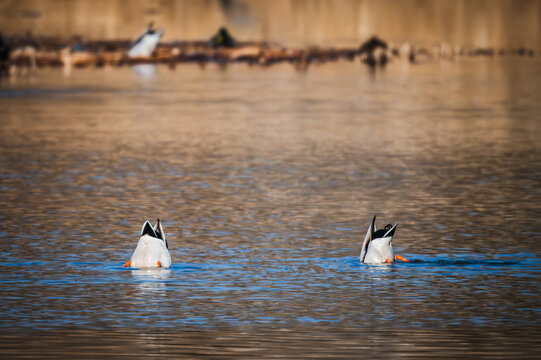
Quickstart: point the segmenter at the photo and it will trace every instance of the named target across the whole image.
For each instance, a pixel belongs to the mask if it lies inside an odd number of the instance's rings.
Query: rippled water
[[[61,70],[40,70],[35,76],[0,81],[0,306],[0,357],[76,358],[179,357],[238,358],[456,358],[535,358],[541,351],[541,192],[541,68],[538,59],[483,59],[409,66],[396,63],[374,74],[357,63],[339,63],[297,72],[288,64],[265,69],[236,65],[223,69],[213,65],[128,69],[78,69],[65,78]],[[134,250],[143,220],[161,217],[170,246],[174,265],[168,270],[129,270],[121,267]],[[412,262],[378,266],[360,265],[358,258],[362,239],[373,214],[378,214],[379,223],[399,222],[393,249]]]

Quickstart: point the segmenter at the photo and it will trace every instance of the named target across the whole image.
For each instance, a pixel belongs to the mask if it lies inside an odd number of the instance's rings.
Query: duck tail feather
[[[143,225],[141,232],[141,236],[148,235],[158,238],[158,237],[155,230],[153,228],[151,224],[147,219]]]
[[[391,229],[387,231],[387,233],[383,236],[386,237],[390,237],[394,236],[394,234],[397,228],[398,224],[395,224]]]
[[[372,221],[368,229],[364,239],[361,251],[360,260],[362,262],[364,262],[369,244],[372,240],[374,231],[375,225],[376,216],[374,216]]]
[[[166,248],[168,248],[168,244],[163,229],[160,219],[158,218],[155,225],[155,230],[158,238],[159,238],[165,242]]]

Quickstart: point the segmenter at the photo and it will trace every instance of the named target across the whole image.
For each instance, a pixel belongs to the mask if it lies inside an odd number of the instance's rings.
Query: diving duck
[[[362,247],[360,257],[360,261],[364,263],[374,264],[379,263],[393,263],[395,260],[410,261],[399,255],[394,256],[392,245],[392,240],[398,224],[393,225],[387,224],[383,229],[377,230],[375,221],[377,216],[374,216],[366,234]]]
[[[153,23],[151,22],[148,26],[143,32],[133,43],[130,48],[128,52],[128,57],[147,57],[151,56],[159,42],[162,35],[163,35],[164,31],[163,29],[153,29]]]
[[[142,268],[169,268],[171,265],[171,259],[166,238],[159,218],[153,227],[147,219],[142,227],[140,239],[130,261],[126,262],[123,267]]]

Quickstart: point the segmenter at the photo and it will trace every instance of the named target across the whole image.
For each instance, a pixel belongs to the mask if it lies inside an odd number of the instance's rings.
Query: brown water
[[[537,60],[504,58],[410,65],[397,63],[374,73],[357,63],[329,64],[298,73],[288,64],[263,69],[239,64],[224,69],[214,66],[181,65],[174,69],[162,67],[75,70],[68,78],[59,70],[41,70],[34,76],[0,81],[0,306],[0,358],[131,358],[135,357],[282,358],[536,358],[541,350],[541,225],[540,216],[541,142],[541,65]],[[170,244],[173,266],[170,270],[144,271],[121,268],[135,247],[143,220],[161,217]],[[382,223],[399,222],[393,249],[413,262],[381,266],[360,265],[358,258],[362,238],[374,213]]]

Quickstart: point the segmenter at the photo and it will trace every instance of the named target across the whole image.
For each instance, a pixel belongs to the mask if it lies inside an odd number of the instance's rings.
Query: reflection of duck
[[[152,80],[156,75],[156,65],[154,64],[148,64],[142,63],[144,64],[138,64],[131,67],[131,69],[140,79],[145,80]]]
[[[128,52],[128,57],[146,57],[151,56],[159,42],[162,35],[163,35],[164,31],[163,29],[153,29],[153,23],[151,22],[145,30],[134,42]]]
[[[360,261],[364,263],[390,263],[395,261],[396,259],[404,261],[409,261],[400,256],[394,256],[392,245],[393,236],[397,228],[397,223],[393,227],[390,223],[383,228],[384,229],[376,230],[376,225],[375,223],[376,217],[375,215],[369,227],[362,246],[360,258]]]
[[[126,262],[125,267],[130,266],[133,268],[154,268],[158,267],[169,268],[171,265],[171,259],[166,238],[160,221],[159,218],[153,227],[147,219],[142,228],[140,239],[130,261]]]

